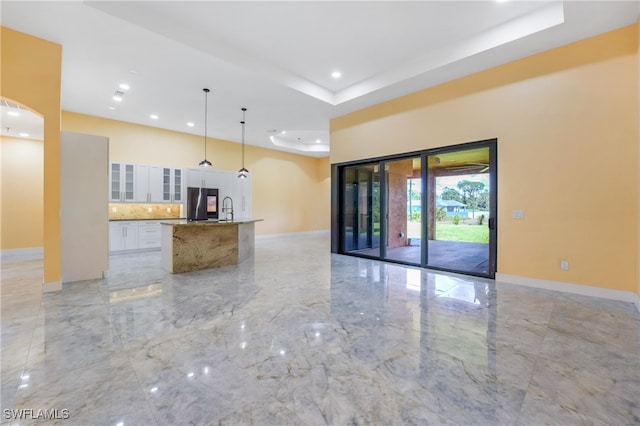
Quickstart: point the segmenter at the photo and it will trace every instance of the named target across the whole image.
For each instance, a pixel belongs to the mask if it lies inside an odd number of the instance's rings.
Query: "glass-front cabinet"
[[[142,164],[135,164],[112,162],[110,166],[109,181],[110,179],[109,196],[109,202],[164,203],[183,203],[185,191],[184,169]]]
[[[183,173],[182,169],[170,168],[164,167],[162,174],[162,201],[167,202],[183,202]]]
[[[110,183],[109,194],[109,201],[114,202],[118,202],[135,201],[135,165],[133,164],[112,162],[110,163],[109,178]]]

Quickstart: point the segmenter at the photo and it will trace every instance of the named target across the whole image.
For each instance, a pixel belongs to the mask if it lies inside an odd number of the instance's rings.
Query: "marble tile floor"
[[[1,339],[1,424],[22,425],[289,425],[405,425],[640,425],[640,315],[632,304],[541,290],[329,253],[329,240],[326,234],[257,239],[255,257],[236,266],[171,276],[160,268],[160,252],[112,256],[105,279],[66,284],[61,292],[41,294],[42,262],[35,260],[2,262]],[[24,409],[22,419],[10,418],[11,410]],[[47,409],[51,420],[35,419]]]

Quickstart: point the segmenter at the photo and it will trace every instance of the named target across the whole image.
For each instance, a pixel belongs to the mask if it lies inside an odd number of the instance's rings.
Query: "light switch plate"
[[[515,219],[523,219],[523,211],[521,210],[513,210],[512,213],[512,217]]]

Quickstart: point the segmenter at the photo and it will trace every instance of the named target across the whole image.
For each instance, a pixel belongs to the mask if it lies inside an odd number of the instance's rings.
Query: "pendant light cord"
[[[205,93],[205,105],[204,112],[205,110],[204,119],[204,133],[205,153],[205,161],[207,158],[207,119],[208,113],[207,115],[208,107],[208,97],[209,89],[207,88],[202,89]]]
[[[242,167],[244,170],[245,164],[245,118],[246,108],[242,108],[243,114],[243,119],[241,123],[242,125]]]

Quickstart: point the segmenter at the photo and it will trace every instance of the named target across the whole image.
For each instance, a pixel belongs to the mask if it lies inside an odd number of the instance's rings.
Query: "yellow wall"
[[[637,293],[638,297],[636,300],[636,305],[640,311],[640,224],[638,227],[638,240],[637,244],[639,256],[637,260]],[[636,24],[637,32],[637,41],[638,73],[638,81],[640,82],[640,21]],[[638,109],[637,123],[638,125],[638,162],[640,165],[640,107]],[[640,166],[637,170],[638,174],[638,193],[637,197],[638,207],[638,211],[640,211]],[[640,105],[640,83],[637,88],[638,104]]]
[[[256,233],[261,234],[275,234],[329,229],[329,198],[330,186],[328,158],[320,159],[252,146],[245,144],[245,165],[252,173],[252,211],[254,217],[265,220],[256,224]],[[110,161],[116,161],[184,167],[195,167],[204,157],[204,137],[70,112],[62,111],[62,129],[68,131],[105,136],[109,138]],[[237,171],[241,166],[241,144],[215,139],[208,139],[207,156],[215,169]]]
[[[332,120],[331,125],[331,164],[498,137],[498,272],[506,274],[628,291],[637,290],[639,206],[636,198],[639,192],[638,97],[638,29],[634,25],[539,54],[384,103]],[[524,220],[511,219],[513,209],[524,210]],[[559,259],[569,259],[570,271],[559,270]]]
[[[43,247],[43,166],[43,142],[29,139],[2,137],[0,141],[0,166],[2,170],[1,197],[2,213],[0,222],[2,250],[26,248]]]
[[[14,31],[4,27],[0,27],[1,48],[0,53],[1,74],[0,81],[0,96],[22,105],[38,113],[44,118],[43,181],[43,207],[44,283],[54,283],[59,284],[61,277],[60,239],[60,106],[61,64],[61,46],[26,34]],[[3,182],[7,178],[3,167]],[[3,204],[3,222],[5,207]]]

